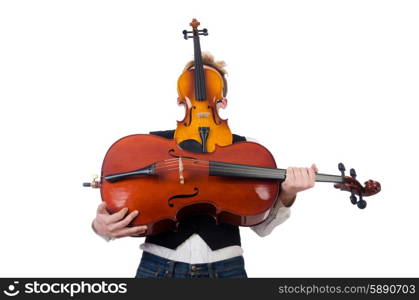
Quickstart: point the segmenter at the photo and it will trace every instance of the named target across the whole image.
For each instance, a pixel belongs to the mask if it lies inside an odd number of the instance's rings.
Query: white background
[[[322,173],[338,174],[337,163],[341,161],[357,170],[360,180],[375,179],[382,183],[382,192],[368,200],[368,208],[362,211],[350,204],[349,194],[337,191],[329,184],[317,184],[314,189],[301,193],[292,209],[291,218],[266,238],[261,238],[248,228],[240,228],[248,275],[252,277],[351,276],[419,276],[417,169],[418,165],[417,114],[419,67],[419,9],[417,1],[100,1],[0,1],[0,128],[1,132],[0,161],[0,276],[110,276],[133,277],[142,254],[138,246],[144,239],[127,238],[107,243],[93,233],[90,226],[100,199],[99,190],[82,188],[81,183],[90,180],[92,174],[99,173],[104,154],[114,141],[125,135],[175,128],[175,120],[182,118],[183,110],[176,105],[176,83],[184,64],[193,56],[192,40],[184,41],[181,32],[195,16],[209,31],[209,36],[202,38],[202,48],[228,63],[229,107],[224,113],[233,132],[256,138],[273,152],[279,167],[308,166],[315,161]]]

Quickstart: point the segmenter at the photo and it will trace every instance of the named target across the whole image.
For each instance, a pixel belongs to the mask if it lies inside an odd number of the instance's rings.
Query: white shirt
[[[205,263],[209,263],[242,255],[243,249],[238,245],[230,246],[216,250],[212,250],[198,234],[193,234],[175,249],[167,248],[156,244],[148,243],[144,243],[139,246],[142,250],[167,259],[193,264]],[[263,237],[271,233],[275,227],[284,222],[290,215],[290,208],[284,207],[280,201],[276,201],[266,220],[259,224],[250,228],[260,236]]]
[[[178,246],[175,250],[151,243],[144,243],[139,246],[142,250],[167,259],[183,262],[191,264],[208,263],[231,258],[243,254],[243,249],[238,245],[230,246],[216,250],[212,250],[198,234],[192,234],[188,239]],[[263,222],[250,228],[261,237],[266,236],[272,232],[274,228],[288,219],[290,215],[290,208],[286,207],[278,200],[275,203],[268,216]],[[107,241],[112,240],[108,236],[99,235]]]

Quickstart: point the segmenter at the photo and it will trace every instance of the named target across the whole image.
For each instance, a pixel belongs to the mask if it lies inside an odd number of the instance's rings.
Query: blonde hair
[[[225,76],[227,74],[228,74],[225,68],[226,64],[224,61],[216,61],[211,53],[207,52],[202,52],[202,63],[215,69],[221,74],[224,82],[224,88],[223,95],[226,96],[227,92],[227,82]],[[188,70],[192,68],[195,64],[194,60],[190,60],[185,66],[183,72]]]

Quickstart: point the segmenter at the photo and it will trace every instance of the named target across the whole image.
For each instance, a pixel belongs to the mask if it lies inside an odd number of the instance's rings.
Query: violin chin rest
[[[188,139],[183,141],[178,145],[183,149],[188,149],[189,152],[198,153],[202,153],[202,144],[197,141],[193,139]]]

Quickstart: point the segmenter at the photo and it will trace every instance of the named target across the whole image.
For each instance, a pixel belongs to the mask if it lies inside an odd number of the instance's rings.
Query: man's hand
[[[316,174],[319,171],[314,163],[310,168],[292,168],[294,167],[287,168],[286,178],[281,185],[282,189],[279,196],[280,200],[284,205],[288,207],[292,205],[295,199],[297,193],[308,189],[314,187]]]
[[[136,210],[127,215],[128,209],[124,208],[114,214],[110,214],[106,209],[106,202],[102,202],[98,207],[96,217],[93,222],[93,228],[98,234],[106,236],[112,238],[119,238],[129,236],[137,236],[143,233],[147,230],[147,226],[127,227],[134,218],[138,215],[138,211]]]

